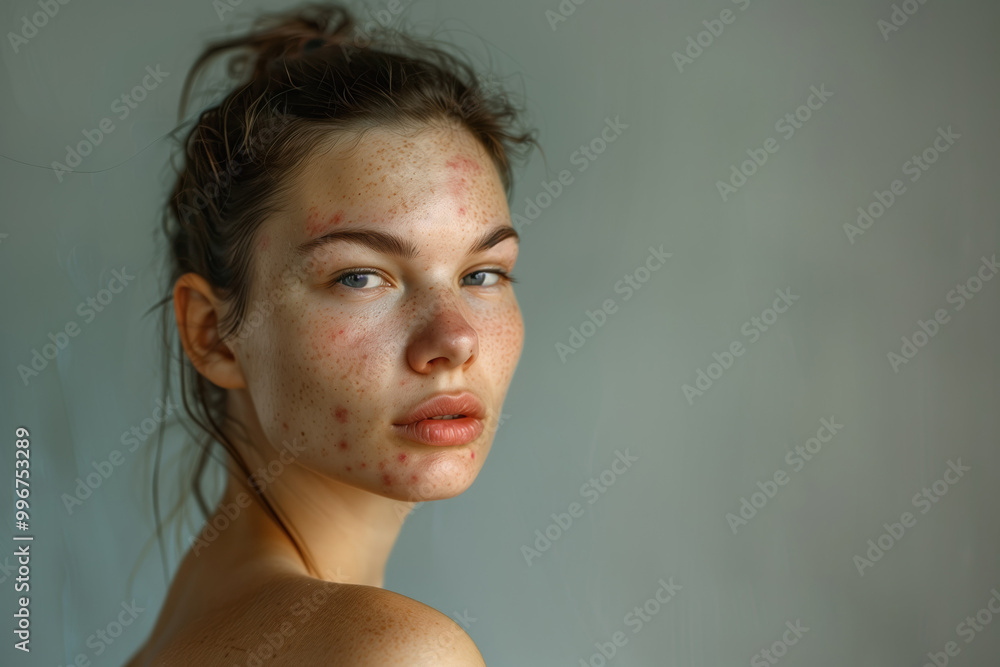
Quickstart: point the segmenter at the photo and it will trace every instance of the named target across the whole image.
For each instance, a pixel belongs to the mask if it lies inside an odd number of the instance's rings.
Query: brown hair
[[[509,201],[512,189],[512,157],[524,158],[537,142],[534,129],[526,132],[520,123],[521,110],[493,85],[485,85],[465,58],[396,31],[379,29],[363,41],[349,35],[359,29],[349,10],[340,5],[308,4],[287,13],[260,16],[246,35],[209,44],[188,73],[179,107],[183,117],[193,82],[217,56],[228,53],[227,71],[237,84],[222,101],[200,112],[182,143],[184,156],[163,217],[163,231],[169,243],[169,294],[153,307],[162,307],[164,394],[169,395],[172,364],[177,362],[183,410],[195,428],[185,427],[194,440],[196,460],[191,487],[204,518],[210,518],[203,487],[204,475],[216,443],[220,443],[254,489],[254,494],[298,548],[308,566],[311,562],[254,479],[234,445],[224,432],[226,390],[209,382],[189,361],[178,338],[172,351],[171,335],[178,336],[171,306],[173,285],[184,273],[193,272],[205,278],[231,307],[219,325],[223,339],[236,335],[248,319],[254,235],[263,221],[280,203],[294,169],[319,141],[334,133],[383,126],[419,128],[440,121],[459,125],[479,140],[495,164]],[[156,449],[152,490],[157,539],[162,537],[158,489],[163,438],[161,426]],[[183,496],[172,508],[168,520],[182,510]],[[160,539],[161,556],[166,576],[166,556]]]

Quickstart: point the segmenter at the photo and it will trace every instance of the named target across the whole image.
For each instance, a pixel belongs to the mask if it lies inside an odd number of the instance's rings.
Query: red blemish
[[[283,429],[287,431],[289,428],[288,424],[284,422],[282,422]]]
[[[411,481],[417,481],[418,477],[415,475],[411,475],[410,478]]]
[[[352,467],[350,466],[346,466],[346,471],[350,472],[351,470],[352,472]]]
[[[407,459],[407,455],[404,453],[402,453],[397,456],[398,460],[402,462],[406,460]]]
[[[367,467],[367,464],[365,463],[361,463],[360,466],[363,469]]]
[[[327,450],[324,448],[321,449],[322,453],[322,456],[325,457],[327,456]]]
[[[270,239],[268,234],[264,233],[261,238],[258,246],[260,250],[264,250],[268,247]]]
[[[473,459],[475,458],[475,454],[474,452],[470,452],[471,458]]]
[[[479,172],[481,169],[480,165],[473,160],[463,155],[456,155],[446,163],[449,168],[455,170],[454,174],[448,178],[448,185],[450,194],[455,197],[463,196],[467,185],[466,176]],[[462,213],[464,216],[464,208]]]
[[[459,214],[460,216],[464,216],[465,214],[465,208],[463,207],[462,206],[459,210]]]
[[[473,160],[463,155],[456,155],[446,163],[449,168],[455,169],[461,172],[476,173],[482,169],[479,164]]]
[[[384,474],[382,478],[384,484],[388,485],[392,485],[393,484],[393,480],[392,476],[388,474]]]
[[[344,217],[343,211],[338,211],[331,216],[325,218],[317,206],[312,206],[309,210],[306,229],[307,235],[311,238],[317,237],[331,228],[339,224],[343,221]]]
[[[342,450],[347,450],[348,448],[348,443],[343,440],[339,443],[338,447]]]
[[[384,460],[379,462],[378,467],[381,471],[382,470],[385,468],[386,463]]]
[[[339,423],[343,424],[347,423],[348,419],[349,411],[342,407],[337,407],[335,410],[335,416]]]
[[[306,222],[307,222],[306,230],[307,234],[310,238],[317,236],[322,228],[320,213],[317,206],[310,207]]]

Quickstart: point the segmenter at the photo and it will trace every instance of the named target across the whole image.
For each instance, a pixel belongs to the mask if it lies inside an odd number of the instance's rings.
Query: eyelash
[[[376,269],[364,268],[349,269],[339,273],[326,283],[325,287],[329,289],[339,285],[339,281],[348,276],[361,275],[375,275],[385,280],[384,275]],[[479,273],[493,273],[498,275],[501,283],[512,284],[518,282],[514,276],[503,269],[494,267],[481,269],[472,272],[465,277]],[[470,287],[497,287],[501,285],[499,284],[485,286],[477,285],[470,285]],[[364,291],[364,288],[352,288],[347,286],[341,285],[342,286],[355,291]]]

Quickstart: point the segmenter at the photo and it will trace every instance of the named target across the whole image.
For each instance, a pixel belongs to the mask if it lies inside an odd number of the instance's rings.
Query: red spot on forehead
[[[327,215],[317,206],[313,206],[309,208],[306,220],[306,230],[307,236],[311,239],[320,236],[331,228],[339,224],[343,221],[344,215],[343,211],[337,211],[331,215]]]
[[[406,460],[407,459],[407,455],[404,453],[402,453],[397,456],[398,460],[402,462]]]
[[[481,166],[475,161],[464,155],[459,154],[454,156],[446,163],[448,167],[462,172],[475,173],[479,172],[481,170]]]

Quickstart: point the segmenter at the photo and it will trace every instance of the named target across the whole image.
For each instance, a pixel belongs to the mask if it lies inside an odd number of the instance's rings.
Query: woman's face
[[[452,497],[471,486],[489,451],[505,396],[521,353],[525,330],[512,285],[501,275],[513,269],[518,251],[503,187],[495,167],[473,135],[461,130],[430,127],[408,134],[381,127],[322,146],[303,162],[287,194],[287,205],[263,224],[255,237],[253,286],[247,312],[248,319],[230,346],[239,362],[260,428],[272,447],[293,439],[300,448],[295,462],[328,478],[395,499],[416,501]],[[443,393],[454,397],[467,391],[479,398],[484,411],[481,433],[465,444],[428,444],[411,440],[398,425],[421,402]],[[462,434],[475,435],[475,424],[457,429]]]

